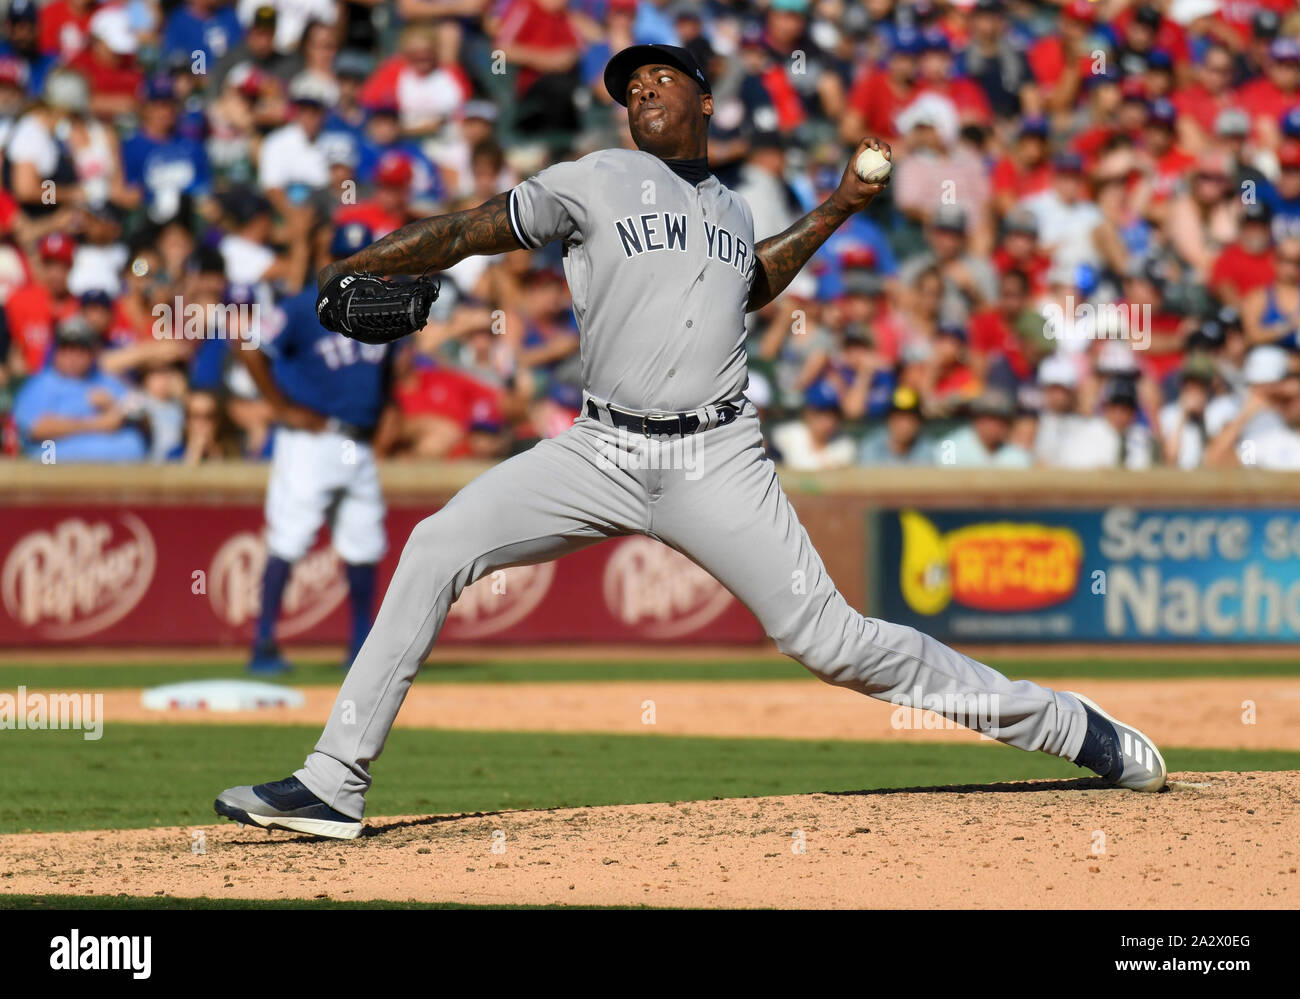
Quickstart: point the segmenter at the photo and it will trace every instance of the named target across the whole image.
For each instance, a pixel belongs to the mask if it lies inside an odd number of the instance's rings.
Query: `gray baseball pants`
[[[1013,746],[1073,759],[1081,749],[1086,727],[1085,709],[1073,695],[1007,677],[913,629],[860,615],[839,594],[780,486],[773,463],[766,458],[752,403],[735,421],[675,440],[676,452],[647,453],[654,443],[583,415],[568,431],[488,470],[412,531],[368,639],[345,679],[321,738],[296,776],[317,796],[345,815],[362,818],[371,762],[378,758],[408,690],[460,592],[480,577],[500,568],[547,561],[614,537],[636,533],[652,536],[688,556],[726,586],[754,614],[782,652],[795,658],[822,680],[898,704],[934,710]]]

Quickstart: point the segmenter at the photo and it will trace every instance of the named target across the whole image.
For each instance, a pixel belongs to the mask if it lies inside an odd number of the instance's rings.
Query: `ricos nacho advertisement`
[[[1290,642],[1300,639],[1300,512],[1276,509],[1224,510],[1150,509],[1117,506],[1098,510],[963,511],[902,509],[880,512],[875,588],[879,615],[951,641],[1040,641],[1044,640]]]

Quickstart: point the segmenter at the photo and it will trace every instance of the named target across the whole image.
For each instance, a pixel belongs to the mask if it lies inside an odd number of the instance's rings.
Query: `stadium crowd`
[[[603,91],[601,71],[611,53],[637,41],[684,44],[709,71],[715,98],[709,163],[720,179],[750,199],[758,239],[777,233],[829,194],[863,134],[888,140],[897,163],[888,192],[837,232],[783,297],[749,318],[751,386],[774,457],[804,469],[860,465],[1300,468],[1300,11],[1293,0],[708,0],[684,4],[659,0],[8,0],[0,49],[0,413],[3,454],[40,460],[52,440],[59,460],[180,461],[265,457],[281,411],[260,397],[239,355],[254,339],[273,340],[286,317],[277,304],[312,286],[337,228],[355,226],[376,239],[414,218],[473,206],[552,162],[630,141],[622,112]],[[430,323],[396,355],[377,452],[387,456],[500,457],[569,426],[580,407],[578,340],[558,247],[467,260],[448,271]]]

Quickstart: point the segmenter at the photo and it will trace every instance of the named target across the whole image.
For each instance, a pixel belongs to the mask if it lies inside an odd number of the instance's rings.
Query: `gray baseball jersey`
[[[665,457],[663,442],[615,429],[599,405],[565,432],[489,469],[413,530],[368,638],[346,678],[320,741],[296,776],[318,797],[346,815],[362,817],[372,761],[378,757],[408,689],[439,633],[450,607],[466,586],[498,568],[544,562],[619,535],[644,534],[675,548],[709,571],[754,613],[776,645],[825,681],[902,705],[929,708],[1010,745],[1075,759],[1083,743],[1088,721],[1079,698],[1023,680],[1016,682],[913,629],[861,615],[837,591],[767,459],[754,406],[742,402],[739,417],[673,440]],[[683,412],[738,397],[745,386],[743,318],[754,266],[749,207],[712,177],[693,186],[648,154],[614,149],[545,170],[516,189],[509,205],[516,236],[529,247],[560,238],[582,336],[583,373],[588,394],[633,411]]]
[[[517,237],[527,248],[562,239],[565,269],[580,330],[583,383],[592,394],[634,410],[679,412],[737,398],[746,386],[745,307],[753,277],[753,221],[748,204],[713,177],[693,186],[652,154],[615,148],[549,167],[515,188],[510,196],[510,221]]]

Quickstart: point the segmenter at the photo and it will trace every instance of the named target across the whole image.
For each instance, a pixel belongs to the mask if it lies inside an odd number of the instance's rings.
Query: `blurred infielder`
[[[838,593],[764,455],[757,416],[742,392],[747,384],[744,314],[772,302],[839,224],[869,203],[884,185],[863,182],[850,164],[832,197],[783,232],[754,246],[750,208],[708,172],[705,138],[714,103],[704,74],[686,50],[643,44],[615,54],[605,70],[605,87],[627,111],[637,151],[610,149],[554,166],[473,210],[416,221],[322,272],[318,310],[327,325],[376,335],[364,320],[376,299],[357,305],[346,293],[368,274],[414,274],[447,268],[468,255],[500,253],[560,240],[582,341],[583,414],[568,431],[490,469],[413,530],[368,639],[344,683],[322,736],[302,769],[284,781],[227,789],[214,802],[218,813],[241,822],[346,839],[359,835],[370,774],[413,678],[437,637],[453,601],[471,582],[498,568],[550,560],[613,537],[637,533],[659,539],[707,569],[753,612],[780,648],[825,681],[896,703],[930,708],[1017,748],[1047,752],[1088,767],[1118,786],[1153,792],[1165,784],[1165,765],[1152,741],[1078,695],[1010,679],[913,629],[861,616]],[[689,437],[694,448],[690,470],[649,461],[652,449],[682,447]],[[390,338],[413,329],[418,319],[394,324]],[[991,706],[987,717],[973,717],[976,704]],[[882,144],[865,139],[855,156]]]
[[[275,638],[276,624],[292,565],[309,551],[323,523],[329,522],[333,547],[344,563],[349,590],[351,637],[345,667],[352,663],[370,631],[374,604],[376,565],[386,552],[385,511],[372,445],[390,398],[392,347],[357,342],[321,326],[315,312],[315,294],[309,289],[280,303],[284,323],[265,324],[261,351],[239,351],[264,398],[273,403],[280,421],[275,435],[265,507],[267,560],[263,581],[261,605],[249,669],[256,674],[278,674],[288,669]],[[330,248],[335,259],[345,258],[372,241],[368,227],[355,223],[338,228]]]

